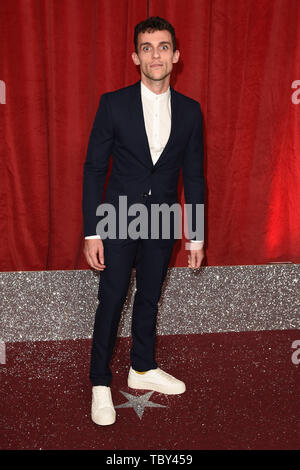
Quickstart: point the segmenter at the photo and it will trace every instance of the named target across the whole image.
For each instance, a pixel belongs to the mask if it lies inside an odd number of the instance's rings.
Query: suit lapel
[[[163,151],[154,166],[153,164],[145,124],[143,112],[142,100],[141,95],[141,81],[138,81],[134,86],[133,115],[136,131],[136,136],[143,148],[146,161],[145,163],[152,168],[157,168],[165,157],[172,142],[174,138],[177,122],[177,98],[175,90],[170,86],[171,100],[171,126],[170,135],[168,140],[165,146]]]

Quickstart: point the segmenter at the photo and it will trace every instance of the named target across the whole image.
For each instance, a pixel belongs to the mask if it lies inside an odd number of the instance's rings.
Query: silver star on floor
[[[143,395],[137,396],[124,392],[120,390],[120,391],[128,400],[129,401],[114,407],[117,408],[128,408],[132,407],[137,414],[140,419],[142,419],[145,407],[167,407],[167,406],[159,404],[149,401],[149,399],[154,392],[155,391],[151,391]]]

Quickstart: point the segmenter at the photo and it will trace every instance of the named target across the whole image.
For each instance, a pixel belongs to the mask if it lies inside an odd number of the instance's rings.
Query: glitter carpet
[[[0,404],[1,428],[0,449],[147,449],[250,449],[299,449],[299,440],[297,434],[298,405],[296,398],[299,388],[299,366],[292,361],[292,342],[300,338],[297,330],[282,331],[230,332],[219,333],[159,336],[157,340],[156,357],[159,367],[185,381],[187,389],[184,394],[174,396],[140,390],[129,389],[127,383],[131,338],[118,337],[111,366],[113,374],[112,395],[117,414],[117,420],[113,426],[99,427],[90,420],[91,387],[88,379],[91,339],[29,342],[6,343],[6,363],[0,366],[0,381],[1,387]]]

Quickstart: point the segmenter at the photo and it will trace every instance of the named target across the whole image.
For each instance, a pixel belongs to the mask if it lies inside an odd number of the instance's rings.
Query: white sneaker
[[[186,391],[185,383],[177,379],[171,375],[158,368],[147,371],[143,374],[138,374],[131,366],[130,368],[128,378],[128,387],[138,389],[153,390],[161,393],[168,394],[180,394]]]
[[[116,419],[116,412],[112,400],[111,392],[110,387],[104,386],[92,386],[92,397],[91,418],[93,422],[99,425],[109,425],[114,423]]]

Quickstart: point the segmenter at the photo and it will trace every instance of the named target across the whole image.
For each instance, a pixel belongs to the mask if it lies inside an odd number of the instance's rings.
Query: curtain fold
[[[300,78],[300,2],[296,0],[149,0],[149,14],[167,18],[175,27],[181,57],[171,82],[175,89],[199,101],[202,108],[205,128],[206,222],[205,231],[207,265],[236,265],[288,261],[300,263],[300,153],[299,130],[300,103],[292,99],[292,83]],[[6,86],[6,104],[0,104],[1,172],[0,203],[0,270],[5,271],[30,270],[84,269],[88,267],[82,254],[83,240],[81,205],[82,191],[82,174],[89,135],[101,94],[133,83],[139,79],[139,74],[131,59],[134,25],[147,16],[147,1],[139,0],[72,0],[0,0],[0,78]],[[187,254],[182,240],[174,251],[171,266],[187,266]],[[182,183],[180,179],[179,190],[184,203]]]

